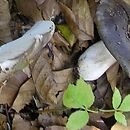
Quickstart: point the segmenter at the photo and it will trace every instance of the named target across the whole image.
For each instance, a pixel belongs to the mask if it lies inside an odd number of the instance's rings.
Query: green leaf
[[[68,25],[64,24],[62,25],[56,25],[56,26],[60,32],[61,35],[65,38],[68,43],[69,41],[69,43],[72,48],[73,45],[76,41],[75,35],[72,33]]]
[[[73,108],[82,108],[86,107],[87,108],[91,107],[91,106],[93,103],[95,98],[92,91],[91,86],[84,81],[85,80],[80,79],[78,81],[77,79],[77,84],[76,86],[72,84],[69,84],[68,88],[67,89],[64,93],[63,98],[63,103],[66,107]]]
[[[67,123],[66,126],[68,130],[76,130],[80,129],[86,125],[89,119],[89,116],[87,111],[77,111],[73,113],[72,113],[69,118]]]
[[[76,91],[76,95],[77,101],[81,103],[81,104],[87,108],[90,108],[91,106],[94,102],[95,98],[91,87],[89,83],[88,85],[83,79],[79,79],[77,82]]]
[[[127,122],[125,116],[120,112],[115,111],[114,115],[117,122],[121,123],[122,125],[127,126]]]
[[[130,110],[130,94],[126,96],[123,100],[119,108],[118,109],[124,112],[129,112]]]
[[[78,100],[75,98],[75,86],[73,84],[69,84],[68,88],[65,90],[63,97],[63,103],[66,107],[71,108],[82,108],[82,105],[76,101]]]
[[[121,95],[118,89],[116,87],[112,98],[112,104],[114,109],[117,109],[121,103]]]

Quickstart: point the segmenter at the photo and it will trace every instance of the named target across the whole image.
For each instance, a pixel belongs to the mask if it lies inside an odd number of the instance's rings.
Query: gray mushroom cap
[[[101,0],[101,1],[97,9],[96,16],[97,20],[96,22],[99,34],[104,43],[113,56],[117,59],[118,63],[121,65],[122,69],[126,71],[129,77],[130,77],[130,18],[129,20],[130,12],[130,7],[124,2],[120,0]]]

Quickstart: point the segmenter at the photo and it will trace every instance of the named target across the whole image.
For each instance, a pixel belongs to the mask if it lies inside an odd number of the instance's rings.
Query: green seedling
[[[68,87],[64,93],[63,98],[63,104],[68,108],[73,108],[77,110],[78,111],[73,112],[68,119],[66,126],[68,130],[76,130],[80,129],[85,126],[88,122],[89,120],[89,116],[88,112],[98,113],[99,112],[113,112],[115,117],[116,121],[126,126],[127,124],[127,122],[124,114],[122,113],[125,112],[129,112],[130,110],[130,94],[128,95],[122,100],[121,95],[118,89],[116,87],[113,94],[112,101],[113,109],[109,110],[104,110],[100,109],[96,111],[92,110],[91,107],[93,105],[95,98],[95,97],[91,88],[90,84],[86,83],[83,79],[78,79],[76,85],[72,84],[69,84]]]

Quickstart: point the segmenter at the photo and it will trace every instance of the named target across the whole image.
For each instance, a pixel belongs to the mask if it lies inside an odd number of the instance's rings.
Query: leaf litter
[[[108,29],[96,22],[96,11],[99,4],[102,4],[103,0],[99,1],[89,0],[88,1],[84,0],[58,0],[60,1],[52,0],[9,0],[10,5],[3,0],[0,3],[0,14],[1,18],[0,21],[6,26],[0,25],[1,34],[0,39],[3,44],[14,39],[18,38],[24,34],[33,24],[39,20],[50,20],[54,21],[56,28],[53,36],[49,43],[44,46],[41,51],[34,58],[32,63],[31,61],[26,73],[20,71],[14,73],[1,83],[0,90],[0,130],[12,130],[23,129],[23,125],[25,130],[39,130],[43,129],[48,130],[66,130],[65,125],[69,115],[75,110],[66,110],[63,105],[62,101],[63,95],[69,83],[74,83],[80,74],[74,71],[78,66],[78,59],[80,55],[97,41],[95,34],[96,28],[105,30]],[[114,53],[112,49],[108,47],[109,50],[117,60],[119,64],[109,65],[96,80],[87,81],[91,86],[95,96],[95,101],[93,107],[95,108],[112,109],[112,94],[115,87],[118,87],[123,97],[130,93],[129,78],[122,67],[122,63],[126,62],[128,59],[122,59],[118,60],[119,55],[118,52]],[[98,116],[94,114],[90,115],[89,123],[81,130],[103,130],[130,129],[117,123],[114,125],[115,121],[113,121],[113,114],[101,113]],[[114,13],[118,13],[116,9],[116,4],[121,5],[120,9],[125,8],[125,11],[129,13],[129,2],[125,0],[125,5],[123,2],[115,0],[109,5],[107,0],[104,1],[111,7],[109,8],[114,8]],[[116,20],[114,22],[122,26],[119,21],[117,23],[118,15],[115,17],[110,17]],[[93,68],[95,74],[101,69],[100,67],[98,68]],[[106,41],[100,32],[101,39],[106,43]],[[85,62],[90,65],[92,61],[86,60]],[[11,25],[5,25],[9,21],[10,21]],[[109,37],[111,42],[114,37]],[[98,50],[95,47],[95,51],[90,53],[94,53]],[[106,65],[106,60],[101,63]],[[100,62],[100,60],[93,63],[96,64]],[[113,22],[110,22],[110,24],[114,26]],[[126,119],[129,121],[129,115]],[[83,69],[87,70],[87,66]],[[28,72],[31,75],[26,75]],[[104,15],[104,22],[106,19]],[[121,38],[125,41],[124,37]],[[10,30],[15,30],[10,32]],[[121,33],[119,29],[119,34]],[[124,107],[119,106],[124,109]]]

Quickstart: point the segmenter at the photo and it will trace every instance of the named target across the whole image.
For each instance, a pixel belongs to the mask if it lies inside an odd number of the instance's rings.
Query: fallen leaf
[[[38,20],[43,20],[42,15],[41,17],[41,13],[37,7],[35,0],[15,0],[17,7],[21,14],[31,19],[35,22],[40,21]],[[30,5],[31,2],[31,7]]]
[[[112,126],[111,130],[130,130],[130,129],[129,125],[128,127],[124,126],[119,123],[116,123],[116,124]]]
[[[94,126],[86,126],[80,130],[102,130]]]
[[[60,0],[60,2],[61,2],[67,6],[67,7],[72,8],[72,0]]]
[[[52,41],[56,46],[66,47],[68,51],[69,49],[69,43],[61,36],[59,32],[55,32],[53,36]]]
[[[67,117],[65,117],[49,114],[51,113],[43,113],[45,114],[40,114],[38,118],[38,121],[40,125],[45,126],[53,126],[54,125],[65,126],[65,125],[67,121]]]
[[[105,107],[109,108],[107,107],[111,108],[112,106],[112,94],[113,94],[109,83],[108,83],[106,75],[105,74],[102,76],[98,79],[97,78],[96,88],[94,92],[94,93],[96,97],[95,103],[95,107],[102,108],[102,106],[104,110]],[[109,116],[110,114],[110,116],[113,114],[109,113],[104,113],[104,116]]]
[[[46,20],[54,20],[56,16],[60,14],[60,9],[58,3],[57,4],[56,0],[45,0],[45,2],[41,5],[39,7],[42,13],[43,18]]]
[[[70,61],[71,63],[70,58],[69,54],[65,53],[62,49],[59,48],[59,49],[54,46],[52,48],[53,57],[52,70],[62,70],[64,68],[68,68],[70,65]]]
[[[128,0],[122,0],[125,2],[129,5],[130,5],[130,1]]]
[[[44,130],[66,130],[66,128],[62,126],[51,126],[49,127],[48,127]]]
[[[96,10],[98,2],[97,4],[97,1],[99,0],[88,0],[88,3],[90,11],[93,21],[95,21],[96,15]],[[96,36],[96,35],[95,34],[95,36]]]
[[[24,83],[21,87],[15,100],[12,107],[13,108],[18,112],[23,108],[24,108],[25,105],[30,103],[33,98],[33,97],[35,93],[35,87],[33,83],[32,79],[30,79]]]
[[[16,98],[20,88],[25,81],[27,81],[28,78],[26,74],[21,71],[17,71],[19,72],[14,73],[14,75],[5,81],[5,82],[1,88],[0,93],[0,104],[9,104],[7,105],[12,106],[13,103],[15,99]]]
[[[64,14],[65,18],[65,19],[71,30],[79,40],[83,41],[84,40],[91,40],[92,38],[92,37],[88,35],[83,31],[80,29],[75,16],[72,10],[69,8],[64,4],[60,2],[59,4],[62,12]]]
[[[46,0],[34,0],[37,2],[38,6],[44,3]]]
[[[8,1],[4,0],[1,0],[0,3],[0,40],[3,40],[1,41],[7,42],[12,41],[10,29],[9,24],[11,18],[9,10],[9,5]]]
[[[54,47],[52,45],[52,50],[49,49],[49,47],[43,49],[42,53],[36,63],[33,69],[32,74],[33,78],[36,88],[37,92],[39,96],[42,100],[42,102],[51,104],[55,104],[59,103],[58,105],[62,104],[62,99],[63,93],[69,82],[72,81],[73,78],[72,73],[73,69],[72,68],[64,69],[64,67],[66,63],[64,60],[64,57],[61,57],[65,54],[61,53],[57,53],[58,50]],[[59,63],[58,64],[58,65],[55,64]]]
[[[72,9],[73,12],[76,18],[76,22],[78,26],[80,31],[81,31],[84,36],[84,39],[86,36],[86,40],[92,40],[94,36],[94,28],[93,19],[92,19],[88,3],[86,0],[73,0]]]
[[[7,117],[4,115],[0,113],[0,130],[7,130],[7,123],[6,125],[7,121]]]
[[[96,113],[89,113],[89,124],[91,124],[91,125],[96,127],[102,130],[109,130],[107,126],[103,120],[102,117],[102,113],[94,114]]]
[[[117,86],[118,72],[119,68],[119,64],[117,63],[116,63],[113,65],[106,71],[107,79],[110,84],[113,91],[114,91],[115,87]]]
[[[24,127],[24,130],[39,130],[38,127],[34,126],[36,125],[31,125],[33,124],[29,121],[22,119],[19,115],[15,115],[14,119],[13,120],[12,129],[15,130],[23,130]]]

